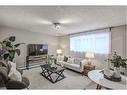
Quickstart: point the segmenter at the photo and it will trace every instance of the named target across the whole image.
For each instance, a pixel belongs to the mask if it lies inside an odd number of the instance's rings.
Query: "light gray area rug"
[[[65,78],[64,79],[53,84],[54,83],[52,83],[48,80],[42,76],[40,75],[41,71],[41,68],[39,67],[36,68],[33,68],[28,70],[24,70],[23,76],[27,77],[30,81],[30,85],[29,88],[32,89],[49,89],[47,90],[54,89],[64,89],[62,90],[73,89],[71,90],[76,89],[80,90],[87,89],[96,89],[96,84],[89,79],[89,78],[78,73],[74,72],[70,70],[66,70],[64,71],[64,75],[67,77]]]

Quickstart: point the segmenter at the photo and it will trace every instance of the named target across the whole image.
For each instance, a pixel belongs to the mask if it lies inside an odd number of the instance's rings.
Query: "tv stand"
[[[26,69],[28,69],[39,66],[43,64],[47,63],[48,59],[48,55],[46,53],[45,55],[31,56],[27,56],[26,59]]]

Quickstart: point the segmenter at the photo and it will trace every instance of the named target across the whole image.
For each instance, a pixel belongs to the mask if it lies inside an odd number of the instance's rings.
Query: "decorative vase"
[[[120,74],[120,68],[118,67],[114,67],[114,78],[120,78],[121,77]]]
[[[54,60],[52,60],[51,67],[55,67],[56,69],[56,65],[54,61]]]

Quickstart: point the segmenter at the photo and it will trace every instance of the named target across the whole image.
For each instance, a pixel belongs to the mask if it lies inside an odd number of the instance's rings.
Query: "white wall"
[[[59,37],[59,48],[63,50],[62,51],[63,55],[70,55],[70,43],[69,39],[70,41],[70,36],[68,35],[64,36]]]
[[[125,39],[126,45],[125,50],[126,48],[126,59],[127,57],[127,24],[125,29],[126,31],[126,38]]]
[[[17,66],[24,66],[26,61],[27,48],[27,44],[48,44],[48,53],[51,54],[56,54],[56,50],[58,46],[58,37],[47,35],[40,33],[31,32],[23,30],[16,29],[4,27],[0,27],[0,41],[1,41],[7,37],[12,36],[16,36],[16,43],[18,43],[22,42],[26,44],[20,46],[19,48],[21,49],[21,55],[17,57],[16,58],[15,60],[17,64]]]
[[[120,55],[124,57],[126,56],[126,26],[124,25],[122,26],[116,27],[111,29],[111,48],[112,46],[111,50],[112,52],[115,51]]]

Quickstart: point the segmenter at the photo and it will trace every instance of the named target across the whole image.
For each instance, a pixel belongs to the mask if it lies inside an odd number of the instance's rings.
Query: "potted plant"
[[[126,63],[127,59],[125,58],[126,59],[122,58],[119,54],[118,56],[116,52],[115,51],[112,57],[113,58],[108,58],[108,60],[107,58],[108,62],[112,63],[114,67],[114,77],[119,78],[120,78],[120,67],[122,67],[126,68]]]
[[[13,61],[15,57],[15,55],[16,53],[19,57],[20,53],[20,49],[18,49],[18,46],[22,45],[20,44],[24,44],[24,43],[20,43],[16,44],[14,43],[15,41],[16,36],[15,38],[15,36],[11,36],[7,38],[3,41],[1,42],[0,43],[0,51],[1,55],[0,53],[1,58],[3,58],[5,60]]]
[[[120,72],[125,75],[126,71],[127,64],[126,63],[127,59],[122,59],[121,61]]]

